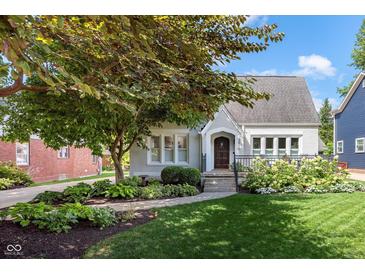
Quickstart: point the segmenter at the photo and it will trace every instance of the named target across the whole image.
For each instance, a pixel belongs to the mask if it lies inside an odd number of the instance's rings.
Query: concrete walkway
[[[358,172],[350,171],[350,177],[351,179],[365,181],[365,172]]]
[[[118,203],[108,203],[96,205],[92,206],[99,207],[110,207],[117,211],[140,210],[155,208],[168,207],[177,205],[188,204],[204,201],[222,198],[230,196],[236,194],[236,192],[205,192],[194,196],[184,197],[164,199],[160,200],[153,200],[141,201]]]
[[[45,191],[63,191],[66,187],[75,185],[81,182],[91,184],[96,181],[100,180],[109,179],[114,182],[114,176],[112,177],[108,177],[95,179],[91,179],[82,181],[76,181],[64,183],[59,183],[48,185],[32,187],[28,187],[16,189],[0,191],[0,208],[8,207],[15,204],[19,202],[26,202],[30,201],[38,194]]]

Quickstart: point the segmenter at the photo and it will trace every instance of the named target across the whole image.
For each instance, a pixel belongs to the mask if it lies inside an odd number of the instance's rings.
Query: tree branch
[[[33,92],[45,92],[49,91],[49,88],[48,87],[38,86],[32,86],[24,85],[23,80],[24,77],[23,74],[20,74],[20,76],[14,82],[11,86],[0,88],[0,97],[5,97],[13,94],[21,90],[25,90]]]

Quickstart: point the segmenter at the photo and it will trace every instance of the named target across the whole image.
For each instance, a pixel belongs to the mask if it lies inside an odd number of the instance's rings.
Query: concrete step
[[[205,186],[204,188],[204,192],[235,192],[236,190],[236,188],[234,187],[218,187],[208,186],[210,187]]]

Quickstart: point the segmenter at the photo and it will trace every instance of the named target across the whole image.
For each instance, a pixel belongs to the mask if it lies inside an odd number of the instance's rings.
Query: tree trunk
[[[111,157],[112,157],[115,169],[115,181],[116,183],[123,179],[124,179],[124,174],[122,166],[122,161],[120,158],[119,160],[116,152],[111,152]]]

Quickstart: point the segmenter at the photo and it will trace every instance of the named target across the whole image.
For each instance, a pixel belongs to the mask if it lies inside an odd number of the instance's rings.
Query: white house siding
[[[159,177],[161,171],[164,167],[173,165],[182,166],[187,165],[191,167],[200,168],[201,153],[200,146],[200,136],[197,129],[193,129],[191,130],[183,126],[179,126],[169,123],[165,123],[162,128],[155,128],[151,129],[153,135],[176,135],[180,134],[184,135],[188,135],[188,163],[149,163],[148,159],[149,151],[141,148],[135,145],[132,146],[130,156],[130,175],[143,175],[154,176]],[[147,143],[145,144],[149,145],[148,140],[150,138],[146,138]]]
[[[254,137],[299,137],[299,154],[304,155],[313,155],[318,154],[318,126],[292,125],[293,126],[284,125],[280,126],[280,125],[275,126],[267,125],[260,126],[256,125],[246,125],[242,127],[245,136],[244,141],[244,154],[248,155],[252,155],[252,148],[251,144],[253,136]],[[274,149],[278,145],[274,143]]]

